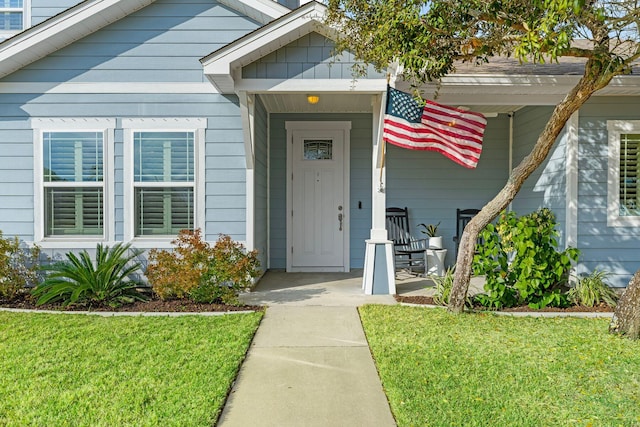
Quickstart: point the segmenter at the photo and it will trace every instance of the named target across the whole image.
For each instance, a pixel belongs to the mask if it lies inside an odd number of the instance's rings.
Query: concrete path
[[[357,306],[367,302],[392,303],[387,296],[366,297],[346,289],[353,286],[333,284],[329,288],[337,286],[337,293],[326,291],[326,284],[302,284],[293,277],[277,276],[275,280],[290,280],[289,295],[280,288],[270,286],[269,278],[252,293],[243,296],[244,301],[269,305],[218,423],[222,427],[245,426],[365,426],[370,427],[395,425],[361,326]],[[349,280],[343,276],[331,276],[331,278]]]

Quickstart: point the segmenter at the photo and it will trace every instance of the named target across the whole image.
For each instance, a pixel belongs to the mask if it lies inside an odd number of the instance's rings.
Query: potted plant
[[[424,228],[420,231],[428,236],[428,245],[430,249],[442,249],[442,236],[438,236],[438,226],[440,225],[440,221],[436,224],[423,224],[425,223],[418,224],[418,227]]]

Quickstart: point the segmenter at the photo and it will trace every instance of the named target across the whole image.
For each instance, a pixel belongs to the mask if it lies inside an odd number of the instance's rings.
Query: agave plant
[[[48,273],[44,281],[33,290],[33,295],[38,298],[36,303],[39,305],[51,302],[59,302],[64,306],[72,304],[102,304],[114,306],[146,299],[137,289],[142,283],[129,277],[140,270],[143,265],[134,259],[141,254],[141,250],[130,250],[130,244],[124,244],[118,243],[111,248],[98,243],[96,250],[95,263],[87,251],[83,251],[78,255],[70,252],[66,254],[67,260],[53,264],[44,268]]]

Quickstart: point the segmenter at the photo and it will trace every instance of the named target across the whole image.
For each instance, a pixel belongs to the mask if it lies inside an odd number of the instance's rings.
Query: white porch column
[[[386,195],[385,191],[386,177],[386,169],[383,161],[384,157],[384,146],[382,142],[382,135],[384,115],[386,104],[386,93],[373,96],[373,144],[372,167],[372,226],[369,240],[366,240],[366,247],[362,288],[366,294],[396,294],[392,241],[388,240],[385,217],[386,211]]]
[[[255,249],[255,184],[254,175],[255,153],[254,119],[255,109],[255,94],[249,94],[245,91],[238,91],[243,130],[246,164],[246,209],[245,246],[248,251]]]

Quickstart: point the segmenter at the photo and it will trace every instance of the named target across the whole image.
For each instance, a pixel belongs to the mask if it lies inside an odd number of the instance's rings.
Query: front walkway
[[[362,273],[357,271],[351,274],[329,273],[323,274],[267,273],[253,292],[241,296],[243,301],[250,304],[263,304],[269,307],[259,328],[219,421],[219,426],[227,427],[238,426],[391,426],[395,425],[360,323],[357,307],[366,303],[394,304],[395,300],[389,295],[365,296],[361,289]],[[429,282],[413,280],[399,286],[409,292],[419,292]]]

